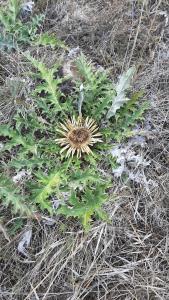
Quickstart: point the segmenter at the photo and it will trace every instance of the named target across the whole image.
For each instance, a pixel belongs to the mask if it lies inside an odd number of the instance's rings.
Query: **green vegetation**
[[[20,214],[33,215],[37,210],[51,214],[61,214],[67,217],[74,217],[80,220],[85,230],[88,230],[93,214],[104,220],[109,220],[102,207],[110,197],[109,190],[113,184],[111,175],[103,175],[99,167],[103,164],[108,168],[116,163],[110,157],[109,150],[113,142],[119,142],[132,135],[132,130],[138,121],[142,120],[147,106],[146,102],[141,103],[137,102],[143,95],[139,93],[130,94],[130,84],[136,69],[131,68],[120,77],[118,83],[114,85],[106,72],[95,69],[82,53],[74,63],[79,75],[78,79],[74,80],[68,77],[60,76],[58,70],[62,66],[59,60],[58,65],[48,68],[43,62],[36,59],[27,53],[23,53],[31,72],[31,76],[34,81],[34,88],[28,96],[33,100],[33,109],[23,112],[19,109],[11,122],[0,126],[0,134],[2,141],[0,173],[4,175],[0,177],[0,198],[5,206],[10,205],[14,212]],[[74,117],[79,118],[78,110],[84,118],[88,117],[96,121],[102,136],[103,143],[98,143],[92,147],[93,154],[83,154],[81,158],[74,156],[66,159],[65,152],[61,152],[61,148],[55,141],[58,137],[58,128],[63,121]],[[18,17],[21,2],[14,0],[9,1],[8,13],[2,10],[0,20],[4,27],[4,38],[19,45],[32,43],[35,39],[38,27],[43,18],[42,16],[32,18],[28,23],[24,24]],[[53,49],[56,45],[64,48],[64,44],[51,36],[51,38],[44,35],[35,40],[38,45],[50,45]],[[71,92],[68,96],[64,94],[61,87],[64,82],[71,84],[72,80],[74,85]],[[53,198],[60,203],[59,209],[55,209]],[[20,172],[24,172],[30,176],[23,175],[19,177]],[[18,181],[14,180],[14,176],[18,176]],[[78,100],[83,95],[83,101]]]
[[[44,15],[38,15],[32,16],[27,20],[25,21],[21,19],[21,14],[22,8],[21,1],[19,0],[10,0],[8,3],[8,7],[1,8],[0,15],[0,23],[1,23],[3,27],[3,31],[0,35],[0,48],[3,49],[10,51],[8,50],[14,49],[20,45],[25,44],[31,44],[34,39],[35,41],[37,32],[41,25],[43,20],[44,20]]]

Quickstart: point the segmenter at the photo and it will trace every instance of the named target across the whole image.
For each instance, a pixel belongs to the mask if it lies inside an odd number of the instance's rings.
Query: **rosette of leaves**
[[[94,215],[106,220],[102,207],[110,196],[110,189],[113,180],[112,173],[103,173],[101,167],[103,163],[105,167],[110,165],[109,155],[105,151],[110,148],[113,141],[119,141],[132,135],[132,128],[143,119],[143,114],[147,108],[147,102],[138,102],[142,94],[129,92],[131,81],[134,74],[134,69],[129,70],[120,76],[118,83],[113,84],[106,72],[97,70],[81,55],[76,62],[77,70],[81,76],[75,82],[75,88],[71,94],[65,97],[60,88],[61,83],[68,79],[60,76],[58,71],[59,65],[49,68],[42,62],[28,55],[27,59],[32,67],[32,76],[35,88],[31,96],[34,102],[34,109],[27,114],[17,112],[11,123],[0,125],[0,135],[3,142],[1,149],[1,164],[0,171],[4,174],[1,182],[0,178],[0,198],[5,205],[11,205],[16,213],[27,213],[25,207],[32,211],[39,210],[39,212],[53,214],[58,213],[67,217],[78,218],[87,230]],[[92,146],[92,154],[87,155],[83,152],[81,157],[72,156],[68,158],[61,150],[61,146],[55,143],[59,136],[58,129],[63,122],[73,117],[79,118],[79,112],[85,119],[88,118],[97,121],[103,142]],[[17,183],[12,183],[8,194],[9,181],[21,170],[29,171],[30,178]],[[57,211],[53,205],[53,198],[59,201],[60,207]],[[23,204],[22,209],[18,209],[18,204]],[[66,200],[63,196],[64,192],[68,195]],[[83,84],[83,90],[79,87]]]

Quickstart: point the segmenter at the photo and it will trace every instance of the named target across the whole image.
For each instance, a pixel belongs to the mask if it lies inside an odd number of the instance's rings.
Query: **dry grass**
[[[117,197],[116,201],[107,204],[106,208],[111,217],[111,224],[106,224],[95,221],[89,234],[85,235],[74,220],[66,221],[62,218],[58,218],[53,226],[42,224],[32,224],[33,228],[32,242],[29,251],[30,256],[27,260],[16,252],[21,233],[15,236],[11,241],[7,241],[3,231],[1,241],[1,278],[0,299],[17,300],[23,299],[32,300],[75,300],[79,299],[90,300],[165,300],[169,299],[168,273],[169,269],[169,258],[168,254],[169,240],[169,204],[168,200],[169,186],[169,150],[168,146],[169,138],[168,104],[169,84],[169,25],[168,21],[169,5],[167,0],[137,1],[116,0],[112,1],[86,0],[42,1],[36,3],[41,9],[46,11],[46,19],[45,30],[55,33],[73,47],[80,46],[86,54],[96,62],[109,69],[114,77],[134,63],[138,66],[138,75],[135,82],[135,87],[144,89],[151,107],[144,124],[145,140],[144,147],[138,146],[132,146],[135,151],[151,161],[150,166],[140,169],[148,185],[129,181],[124,182],[115,178],[113,190]],[[5,228],[10,227],[7,220]]]

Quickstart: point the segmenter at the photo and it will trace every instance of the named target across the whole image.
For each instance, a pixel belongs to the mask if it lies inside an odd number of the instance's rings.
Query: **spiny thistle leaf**
[[[95,83],[95,81],[96,77],[94,72],[93,71],[91,62],[87,61],[84,55],[82,54],[81,54],[76,61],[76,63],[78,70],[83,77],[84,77],[85,81],[89,82],[93,84]]]
[[[21,6],[21,1],[19,0],[10,0],[8,3],[7,11],[6,9],[1,9],[0,14],[0,21],[3,25],[6,31],[10,31],[10,30],[16,23],[17,19]]]
[[[132,67],[126,72],[121,75],[119,81],[116,85],[115,90],[116,90],[116,94],[113,98],[112,101],[112,105],[109,110],[106,117],[109,119],[115,115],[117,110],[121,108],[126,102],[130,100],[127,96],[126,98],[126,92],[130,87],[131,81],[135,73],[135,67]]]
[[[91,218],[93,214],[97,214],[101,217],[104,215],[105,218],[105,214],[101,214],[102,208],[101,210],[102,205],[106,202],[107,198],[105,191],[105,186],[101,185],[96,185],[93,189],[91,188],[86,188],[84,194],[80,200],[79,198],[75,192],[72,192],[71,196],[68,202],[68,204],[64,204],[58,209],[58,213],[65,215],[66,217],[70,217],[71,216],[80,219],[85,230],[87,231],[90,227]]]
[[[91,183],[100,182],[100,176],[99,176],[92,170],[86,170],[84,171],[78,170],[71,176],[70,181],[70,187],[73,187],[75,189],[79,188],[80,186],[84,188],[87,184],[93,182]]]
[[[0,50],[7,51],[11,51],[11,50],[16,48],[16,46],[12,38],[13,37],[8,36],[4,36],[4,35],[0,33]]]
[[[30,210],[30,206],[27,205],[24,201],[24,196],[21,196],[19,188],[16,186],[14,184],[11,179],[1,176],[0,177],[0,199],[4,202],[2,203],[6,206],[12,205],[12,210],[13,208],[14,213],[20,213],[21,215],[25,214],[27,215],[31,215],[32,207]]]
[[[90,114],[96,121],[98,121],[102,120],[105,114],[109,108],[111,104],[113,95],[115,94],[114,87],[111,81],[108,77],[107,73],[103,70],[97,70],[93,67],[91,63],[87,61],[83,54],[77,59],[76,63],[78,71],[80,76],[83,80],[83,97],[84,99],[83,110],[86,114]],[[91,105],[92,102],[92,107]]]
[[[63,173],[62,173],[58,171],[54,171],[48,175],[40,174],[41,173],[36,174],[37,180],[37,186],[32,190],[32,194],[35,202],[36,203],[39,205],[42,210],[46,210],[45,209],[52,214],[52,206],[50,201],[49,200],[49,196],[53,193],[58,190],[61,183],[63,183],[66,177],[63,176]]]
[[[49,46],[53,49],[55,49],[57,47],[64,48],[62,49],[67,49],[66,45],[63,43],[65,42],[63,42],[53,35],[51,35],[47,33],[43,33],[43,34],[37,36],[34,41],[33,43],[34,45]]]
[[[29,159],[22,159],[22,155],[18,155],[18,158],[14,159],[9,162],[9,166],[15,168],[17,171],[22,169],[24,168],[32,170],[35,168],[39,167],[40,168],[45,164],[45,160],[42,159],[38,157],[33,158]]]
[[[10,138],[10,139],[5,145],[3,148],[3,151],[7,150],[9,151],[14,147],[18,145],[20,145],[24,148],[23,149],[22,151],[26,153],[30,152],[34,154],[38,153],[37,152],[37,145],[31,135],[29,136],[24,137],[16,130],[15,130],[8,125],[4,124],[2,125],[0,125],[0,135]]]
[[[9,125],[5,124],[1,125],[0,126],[0,135],[2,135],[2,136],[10,138],[10,139],[5,145],[3,149],[3,151],[8,150],[9,152],[12,148],[13,147],[19,145],[25,146],[25,141],[21,135],[15,130],[11,128],[10,127]]]
[[[44,63],[40,62],[34,58],[27,54],[26,57],[32,64],[40,73],[41,77],[45,82],[44,84],[38,86],[37,91],[38,92],[43,90],[47,93],[49,94],[48,99],[51,103],[55,105],[55,109],[57,109],[57,111],[61,111],[62,109],[59,103],[59,99],[61,95],[60,88],[59,90],[58,86],[62,81],[62,79],[55,79],[54,76],[55,71],[56,73],[56,68],[49,69],[47,68],[46,67]]]
[[[132,112],[131,110],[129,115],[129,113],[126,113],[124,117],[118,117],[114,127],[114,130],[112,130],[112,138],[118,142],[122,142],[120,141],[125,138],[130,137],[133,135],[133,131],[132,129],[135,125],[137,121],[140,121],[144,119],[143,116],[144,112],[149,108],[149,104],[147,102],[143,102],[139,107],[135,107],[131,106],[132,108]],[[126,111],[125,107],[124,110],[125,111]]]
[[[15,23],[21,8],[21,0],[10,0],[9,2],[9,6],[8,6],[10,14],[12,18],[13,23]]]

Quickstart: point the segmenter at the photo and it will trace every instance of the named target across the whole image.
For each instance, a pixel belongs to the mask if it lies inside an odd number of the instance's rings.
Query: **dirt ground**
[[[35,10],[45,13],[44,31],[55,34],[71,48],[78,47],[94,62],[108,70],[114,80],[125,70],[134,64],[138,67],[138,71],[133,88],[143,90],[150,105],[143,127],[144,137],[141,141],[135,140],[130,143],[132,151],[148,163],[132,165],[133,180],[125,182],[115,176],[113,191],[117,196],[115,202],[107,203],[106,208],[112,220],[111,224],[104,223],[99,221],[93,221],[92,228],[87,236],[83,233],[76,221],[58,218],[52,227],[49,222],[28,224],[23,218],[22,229],[12,236],[9,241],[4,231],[0,229],[0,242],[1,246],[0,263],[0,299],[7,300],[80,300],[169,300],[169,294],[169,128],[169,0],[163,0],[49,0],[37,0]],[[31,244],[28,249],[29,257],[27,258],[18,254],[17,247],[23,232],[32,227],[32,237]],[[5,211],[6,216],[5,227],[10,229],[14,217]],[[12,69],[14,61],[6,53],[8,61],[8,70]],[[2,67],[1,82],[5,73]],[[121,147],[129,147],[127,143]]]

